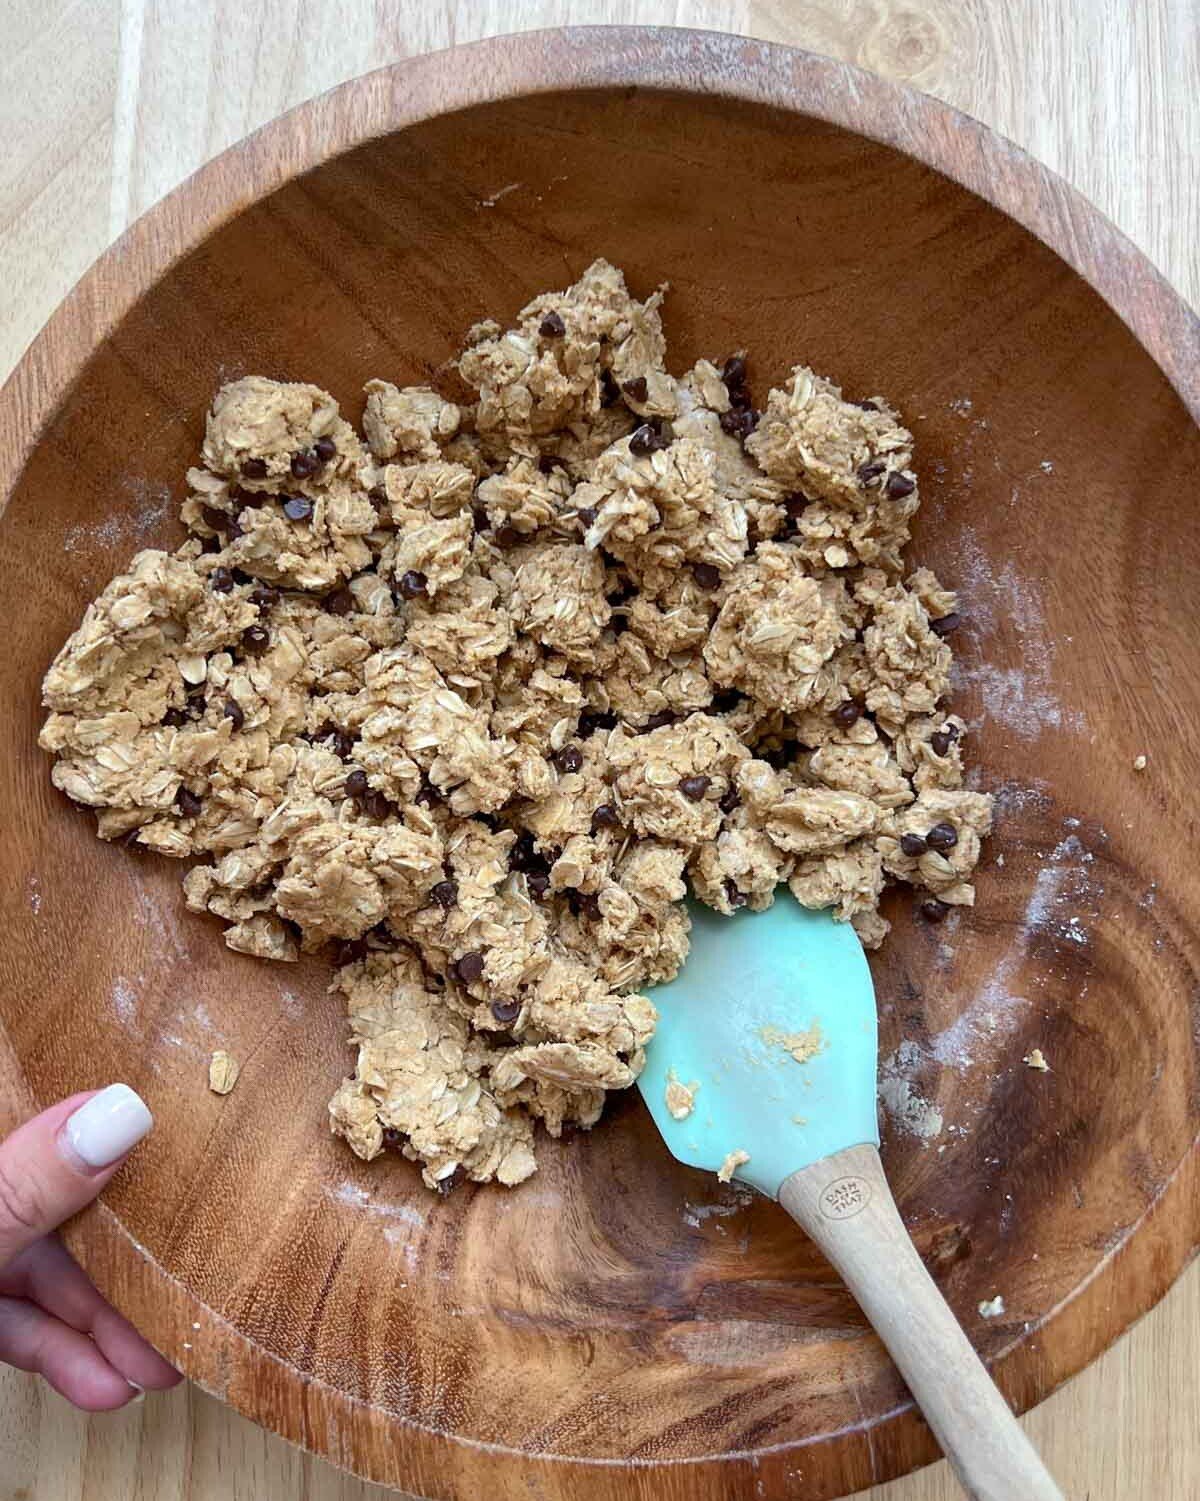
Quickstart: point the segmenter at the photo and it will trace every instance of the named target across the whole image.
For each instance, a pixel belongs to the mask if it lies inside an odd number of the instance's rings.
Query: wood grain
[[[281,1484],[282,1488],[278,1493],[294,1493],[294,1486],[288,1489],[288,1484],[295,1483],[299,1483],[299,1479],[302,1474],[305,1479],[304,1484],[314,1484],[310,1476],[315,1473],[309,1464],[308,1460],[303,1460],[298,1456],[288,1453],[287,1461],[289,1468],[285,1468],[281,1475],[277,1476],[275,1483]],[[1153,1462],[1160,1467],[1155,1473],[1156,1483],[1160,1487],[1154,1493],[1161,1493],[1161,1495],[1173,1495],[1170,1489],[1165,1489],[1162,1485],[1162,1474],[1170,1482],[1170,1474],[1168,1474],[1168,1466],[1176,1462],[1178,1452],[1176,1444],[1173,1448],[1168,1445],[1160,1450],[1154,1452],[1159,1454]],[[245,38],[243,38],[236,47],[231,47],[227,54],[220,50],[226,46],[228,40],[227,36],[219,36],[218,33],[222,31],[218,28],[212,34],[210,41],[214,47],[218,48],[219,54],[228,64],[231,69],[236,69],[243,65],[243,45],[245,45]],[[59,1474],[55,1475],[53,1471],[54,1459],[54,1453],[61,1453],[68,1457],[72,1452],[81,1453],[81,1450],[72,1450],[71,1445],[71,1427],[68,1423],[68,1432],[66,1432],[66,1441],[61,1450],[51,1450],[51,1456],[50,1463],[51,1467],[50,1478],[47,1482],[56,1486],[59,1482],[66,1479],[72,1483],[71,1472],[65,1475]],[[26,1480],[21,1481],[21,1484],[41,1484],[45,1482],[39,1479],[39,1475],[38,1466],[41,1461],[37,1456],[33,1456],[33,1463],[35,1463],[35,1468],[29,1469],[30,1456],[34,1453],[31,1447],[24,1451],[24,1457],[18,1454],[17,1458],[24,1466],[24,1470],[27,1476]],[[104,1478],[105,1465],[98,1466],[92,1465],[88,1465],[89,1473],[92,1477],[88,1484],[105,1484],[107,1487],[110,1482]],[[179,1411],[181,1403],[189,1399],[168,1399],[163,1403],[155,1403],[155,1409],[159,1409],[160,1405],[163,1411],[169,1411],[174,1412]],[[223,1414],[218,1414],[212,1420],[222,1424],[229,1423],[228,1432],[233,1433],[237,1433],[242,1432],[242,1427],[230,1418],[225,1418]],[[114,1456],[113,1465],[118,1467],[113,1469],[113,1479],[111,1483],[115,1487],[119,1486],[120,1474],[129,1474],[128,1468],[124,1471],[120,1471],[119,1465],[123,1461]],[[131,167],[131,170],[126,178],[126,184],[129,194],[134,195],[129,201],[134,201],[135,193],[134,184],[137,179],[137,174]],[[137,120],[140,119],[140,114],[135,114],[135,128],[132,132],[131,161],[137,156],[137,150],[135,146],[138,136]],[[253,1435],[252,1439],[248,1439],[249,1445],[249,1450],[253,1454],[256,1450],[255,1445],[261,1444],[266,1445],[267,1443],[266,1439]],[[166,1484],[182,1483],[182,1481],[172,1480],[168,1480],[167,1475],[170,1474],[170,1466],[166,1468],[161,1483]],[[96,1495],[105,1495],[105,1493],[113,1493],[114,1496],[118,1493],[128,1493],[128,1489],[124,1490],[120,1489],[111,1489],[106,1492],[103,1490],[96,1490]],[[300,56],[307,57],[311,56],[311,52],[306,45],[302,45],[299,49]],[[155,1495],[159,1493],[175,1493],[170,1490],[161,1490],[156,1489],[145,1492]],[[57,1495],[57,1489],[45,1489],[40,1492],[46,1495]],[[331,1478],[326,1482],[333,1486],[341,1486],[342,1481]],[[107,1432],[108,1429],[103,1429],[97,1424],[93,1424],[93,1432]],[[78,1423],[75,1432],[82,1433],[87,1432],[87,1428]],[[83,1458],[78,1465],[78,1474],[83,1474],[84,1468]],[[1069,1480],[1069,1472],[1061,1466],[1059,1466],[1063,1473],[1064,1480]],[[188,56],[188,51],[183,47],[179,55],[184,57]],[[44,1456],[47,1451],[43,1446],[37,1453]],[[246,1463],[254,1469],[248,1454],[246,1457]],[[195,1495],[204,1495],[203,1490],[194,1490]],[[47,1411],[51,1408],[43,1408],[39,1405],[39,1411]],[[170,1449],[170,1439],[166,1438],[164,1440]],[[1186,1472],[1179,1468],[1179,1472],[1180,1478]],[[1192,1427],[1194,1427],[1194,1412],[1192,1412]],[[272,1451],[278,1451],[279,1445],[275,1445]],[[1114,1489],[1110,1491],[1115,1496],[1118,1490]],[[141,1483],[148,1484],[151,1482],[144,1479]],[[180,83],[185,83],[186,79],[180,78]],[[1182,1415],[1186,1419],[1186,1407]],[[171,1432],[179,1432],[179,1429],[171,1429]],[[203,1481],[203,1473],[197,1482]],[[329,1493],[341,1493],[340,1489]],[[316,1485],[324,1482],[322,1481],[314,1481]],[[1183,1490],[1179,1489],[1179,1495],[1183,1495]],[[320,53],[320,46],[314,49]],[[262,1449],[263,1453],[267,1453],[266,1447]],[[194,1473],[191,1478],[195,1478],[195,1465],[194,1467]],[[158,1479],[152,1482],[159,1485]],[[1128,1493],[1128,1488],[1124,1491],[1119,1493]],[[128,32],[126,32],[126,41],[128,41]],[[321,38],[317,38],[317,42],[321,42]],[[347,1489],[347,1493],[355,1493]],[[347,1480],[345,1484],[350,1485]],[[144,34],[143,36],[143,46],[144,44]],[[1167,1466],[1167,1468],[1162,1468],[1162,1466]],[[88,1493],[93,1493],[91,1489]],[[225,66],[223,62],[221,66]],[[41,1474],[45,1474],[44,1470]],[[248,1470],[245,1474],[249,1474]]]

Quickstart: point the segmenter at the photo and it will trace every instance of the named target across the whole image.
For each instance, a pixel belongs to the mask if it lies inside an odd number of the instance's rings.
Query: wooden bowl
[[[357,416],[364,379],[430,380],[475,318],[511,315],[534,290],[564,285],[599,252],[623,266],[639,290],[670,278],[667,320],[674,366],[747,345],[759,388],[801,357],[858,392],[888,392],[914,426],[926,500],[915,551],[964,592],[959,702],[973,721],[971,758],[1001,806],[976,912],[939,929],[917,926],[898,903],[896,932],[875,961],[890,1111],[886,1163],[916,1240],[1012,1402],[1025,1409],[1095,1356],[1164,1292],[1197,1244],[1199,885],[1193,846],[1200,550],[1197,323],[1142,257],[1064,184],[973,121],[840,63],[729,37],[608,28],[504,39],[383,69],[302,107],[212,163],[134,226],[67,298],[0,397],[0,570],[6,614],[0,1020],[11,1113],[120,1077],[143,1092],[158,1117],[154,1135],[68,1239],[103,1289],[195,1380],[259,1421],[361,1474],[437,1498],[830,1498],[906,1472],[936,1452],[888,1360],[836,1279],[776,1207],[680,1168],[663,1151],[636,1094],[617,1101],[603,1130],[542,1152],[543,1170],[518,1192],[462,1187],[444,1201],[425,1193],[408,1163],[360,1164],[325,1131],[325,1101],[351,1060],[321,964],[278,968],[233,955],[181,902],[178,866],[97,841],[91,819],[53,792],[36,740],[40,675],[94,592],[140,547],[177,541],[176,509],[214,387],[247,370],[322,382]],[[243,1061],[241,1083],[223,1100],[206,1090],[205,1060],[220,1045]],[[999,1292],[1007,1312],[983,1323],[977,1304]],[[1022,1064],[1036,1045],[1052,1071]]]

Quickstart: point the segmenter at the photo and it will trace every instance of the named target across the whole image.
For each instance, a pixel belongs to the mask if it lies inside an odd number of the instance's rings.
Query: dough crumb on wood
[[[1034,1047],[1023,1059],[1026,1066],[1033,1070],[1046,1072],[1050,1071],[1050,1067],[1041,1049]]]
[[[717,1172],[717,1179],[723,1183],[730,1183],[738,1167],[742,1166],[751,1160],[750,1154],[741,1149],[735,1149],[728,1153]]]
[[[240,1072],[240,1065],[227,1051],[218,1050],[213,1053],[209,1064],[208,1079],[210,1090],[219,1095],[228,1095],[236,1085]]]
[[[991,1299],[982,1301],[978,1304],[978,1311],[983,1318],[988,1319],[1002,1316],[1006,1310],[1004,1297],[998,1294]]]
[[[665,1100],[668,1111],[673,1119],[681,1121],[687,1119],[694,1109],[696,1093],[701,1085],[695,1080],[685,1085],[677,1079],[674,1068],[668,1071],[665,1093]]]
[[[1140,754],[1133,760],[1133,770],[1136,772],[1142,772],[1147,769],[1148,759],[1145,754]]]

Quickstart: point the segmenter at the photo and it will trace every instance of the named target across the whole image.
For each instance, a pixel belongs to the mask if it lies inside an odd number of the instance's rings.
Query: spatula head
[[[731,1152],[744,1151],[750,1158],[734,1174],[773,1198],[789,1174],[855,1143],[878,1143],[876,1098],[877,1022],[873,981],[854,928],[822,912],[807,911],[783,890],[770,910],[723,916],[692,902],[691,952],[679,976],[650,994],[661,1015],[638,1085],[671,1153],[683,1163],[716,1172]],[[668,1105],[668,1084],[696,1087],[693,1108],[684,1119],[675,1119]],[[680,1109],[679,1091],[670,1092]]]

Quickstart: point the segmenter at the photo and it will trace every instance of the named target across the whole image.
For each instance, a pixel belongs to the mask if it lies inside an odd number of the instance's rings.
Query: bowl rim
[[[187,254],[249,206],[317,166],[386,134],[471,107],[548,93],[628,87],[736,100],[814,117],[900,151],[956,182],[1015,220],[1064,260],[1103,298],[1156,362],[1195,421],[1200,422],[1200,319],[1138,248],[1072,186],[997,132],[935,99],[833,58],[731,34],[665,27],[605,26],[550,29],[496,37],[387,64],[293,108],[212,159],[144,213],[83,275],[24,353],[0,394],[0,520],[34,447],[94,353],[147,291]],[[836,1473],[864,1474],[872,1484],[895,1478],[938,1453],[911,1404],[866,1425],[759,1450],[658,1461],[535,1455],[444,1433],[389,1415],[291,1367],[243,1335],[158,1266],[100,1202],[69,1228],[66,1239],[107,1295],[178,1359],[179,1330],[202,1318],[213,1335],[181,1353],[189,1378],[256,1421],[368,1479],[438,1496],[504,1495],[537,1473],[548,1497],[601,1497],[677,1495],[671,1471],[685,1463],[697,1496],[768,1494],[786,1484],[787,1456],[823,1444],[832,1452],[813,1499],[840,1495]],[[1200,1135],[1158,1198],[1068,1300],[1045,1316],[1036,1353],[1015,1340],[993,1363],[993,1374],[1019,1411],[1040,1400],[1099,1354],[1164,1295],[1200,1243]],[[16,1079],[21,1108],[34,1104],[0,1028],[0,1074]],[[894,1429],[885,1451],[897,1463],[878,1466],[869,1430]]]

